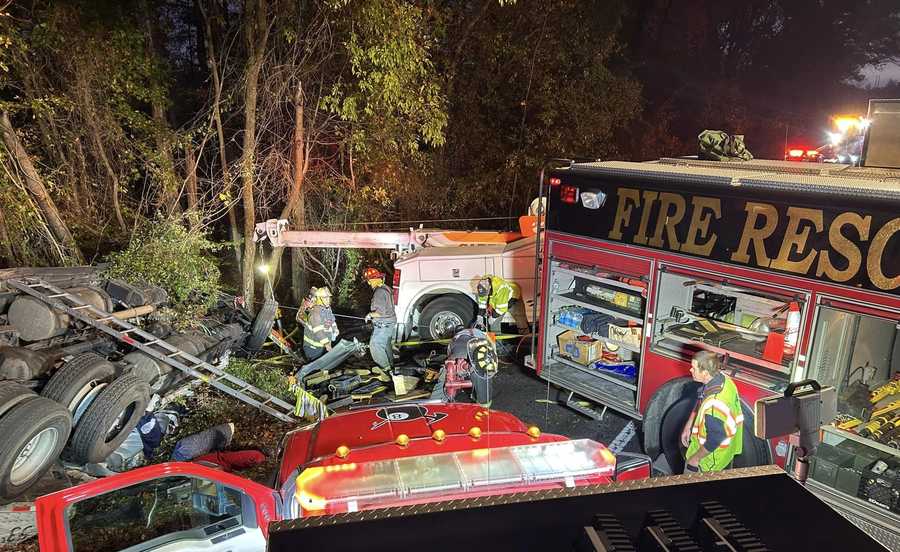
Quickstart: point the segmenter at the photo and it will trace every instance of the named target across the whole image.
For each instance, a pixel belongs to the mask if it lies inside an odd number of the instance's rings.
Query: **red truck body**
[[[43,496],[36,503],[39,541],[42,552],[119,549],[155,541],[170,546],[181,540],[219,550],[263,550],[271,521],[506,493],[609,483],[615,479],[635,479],[649,477],[649,462],[642,458],[617,467],[615,456],[600,443],[543,433],[510,414],[467,404],[427,404],[388,405],[340,414],[286,434],[274,488],[198,463],[171,462],[148,466]],[[113,546],[103,541],[105,530],[111,530],[121,524]],[[185,496],[174,510],[181,508],[181,515],[171,515],[179,491]],[[122,536],[143,524],[148,530],[138,535]],[[122,512],[136,511],[135,521]]]

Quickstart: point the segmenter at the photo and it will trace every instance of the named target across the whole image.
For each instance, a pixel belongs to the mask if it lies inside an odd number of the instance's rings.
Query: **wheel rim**
[[[74,413],[77,411],[80,404],[98,385],[102,383],[101,380],[93,379],[83,386],[67,406],[70,411]]]
[[[125,425],[132,416],[136,407],[136,403],[132,402],[122,411],[110,427],[105,438],[105,443],[108,443],[112,441],[126,429]]]
[[[108,384],[101,383],[89,389],[85,396],[81,399],[79,401],[73,412],[73,425],[77,425],[83,415],[99,394]]]
[[[48,456],[52,454],[59,440],[59,433],[56,428],[50,427],[41,431],[31,439],[19,453],[13,465],[10,475],[11,484],[20,485],[28,481],[43,467]]]
[[[457,313],[450,311],[443,311],[436,314],[431,320],[429,324],[429,331],[433,339],[438,339],[450,337],[457,328],[464,326],[463,320]]]

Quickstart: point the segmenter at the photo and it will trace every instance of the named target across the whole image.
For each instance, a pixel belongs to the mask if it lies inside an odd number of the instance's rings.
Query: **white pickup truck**
[[[285,220],[270,220],[256,225],[256,241],[267,239],[275,247],[374,248],[395,250],[396,257],[392,282],[398,322],[397,338],[403,340],[414,334],[424,339],[448,338],[458,325],[470,325],[477,313],[473,279],[487,274],[500,276],[520,285],[527,315],[531,318],[538,280],[536,257],[535,216],[524,216],[520,218],[520,232],[466,231],[427,229],[411,229],[407,232],[346,232],[290,231]]]

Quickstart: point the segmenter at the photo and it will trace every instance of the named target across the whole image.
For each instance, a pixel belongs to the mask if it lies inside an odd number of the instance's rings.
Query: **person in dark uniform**
[[[373,360],[381,368],[386,371],[391,370],[393,363],[393,342],[397,323],[393,300],[393,290],[385,284],[385,274],[375,268],[369,267],[364,270],[363,277],[373,290],[373,294],[370,306],[370,311],[365,318],[373,323],[373,330],[369,343],[369,349]]]

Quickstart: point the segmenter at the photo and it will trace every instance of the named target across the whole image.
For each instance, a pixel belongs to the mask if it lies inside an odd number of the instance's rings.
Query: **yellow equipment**
[[[897,410],[900,409],[900,401],[894,401],[873,411],[869,419],[873,419],[878,416],[882,416]]]
[[[862,420],[852,416],[840,416],[835,420],[835,424],[838,429],[849,431],[863,423]]]
[[[900,391],[900,380],[892,380],[871,391],[870,396],[870,401],[872,404],[876,404],[880,401],[889,396],[896,394]]]

